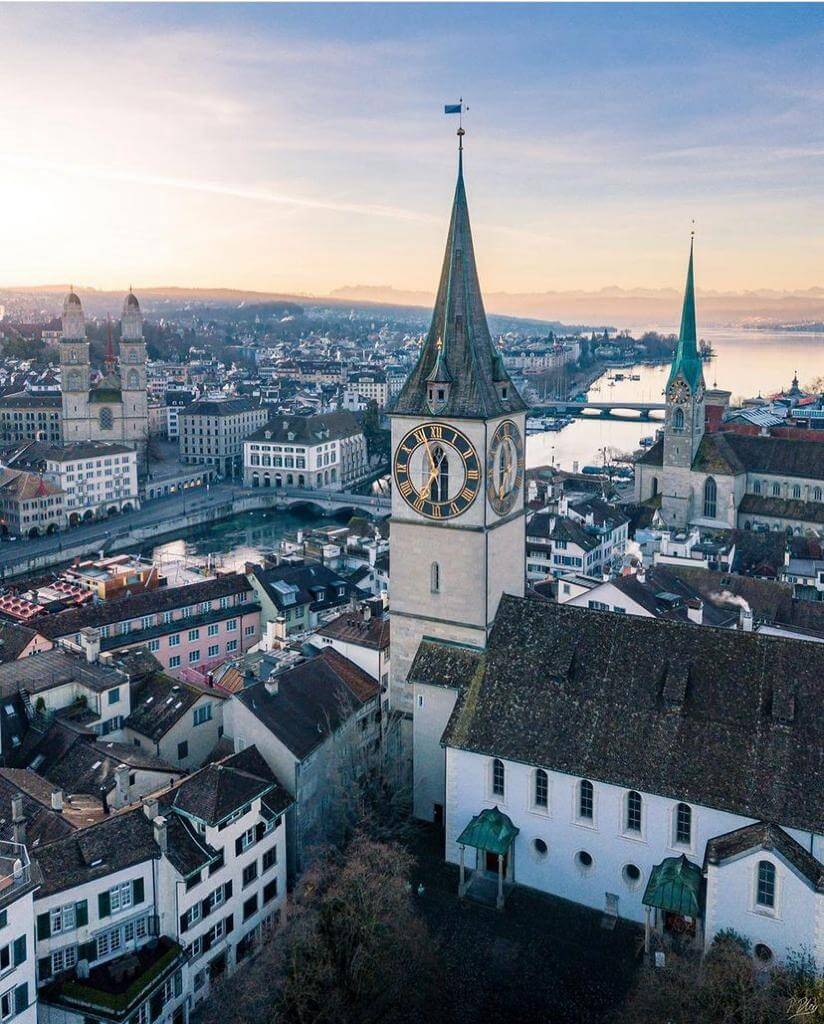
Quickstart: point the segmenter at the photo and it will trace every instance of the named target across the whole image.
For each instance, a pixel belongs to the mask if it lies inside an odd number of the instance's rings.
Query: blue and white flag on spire
[[[457,104],[446,104],[444,107],[444,114],[462,114],[462,103]]]

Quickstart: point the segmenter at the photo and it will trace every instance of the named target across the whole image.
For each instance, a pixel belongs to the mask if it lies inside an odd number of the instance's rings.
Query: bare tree
[[[422,1021],[440,978],[438,959],[426,927],[416,912],[408,883],[413,863],[412,856],[397,844],[377,842],[358,830],[344,851],[329,851],[305,872],[290,901],[288,921],[276,936],[262,948],[251,964],[215,989],[202,1010],[202,1024],[369,1024]]]

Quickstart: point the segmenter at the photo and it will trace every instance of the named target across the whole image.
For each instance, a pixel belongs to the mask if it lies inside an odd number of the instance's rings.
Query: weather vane
[[[462,126],[462,120],[463,112],[469,110],[468,105],[465,105],[461,96],[457,104],[444,104],[444,114],[458,114],[459,118],[459,129],[456,131],[459,138],[459,149],[462,150],[462,141],[465,131]]]

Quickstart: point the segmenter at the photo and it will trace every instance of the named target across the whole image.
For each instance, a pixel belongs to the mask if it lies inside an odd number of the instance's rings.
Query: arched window
[[[774,482],[772,486],[772,495],[776,497],[780,496],[780,482]]]
[[[762,860],[758,864],[756,898],[757,905],[772,908],[775,906],[775,890],[776,876],[775,867],[771,862]]]
[[[445,452],[440,446],[436,446],[433,450],[433,462],[438,471],[433,483],[431,493],[431,500],[438,502],[443,502],[448,499],[449,491],[449,462]]]
[[[578,814],[581,819],[592,820],[594,816],[594,789],[593,785],[590,781],[585,779],[580,782],[579,791],[578,810]]]
[[[432,593],[439,593],[440,589],[440,574],[439,563],[433,562],[430,568],[430,589]]]
[[[691,844],[692,824],[692,811],[689,805],[683,803],[679,803],[676,808],[675,833],[675,839],[676,843],[687,845]]]
[[[503,797],[505,790],[505,769],[502,761],[497,758],[493,760],[492,769],[492,791],[494,795]]]
[[[753,487],[754,494],[759,495],[761,494],[761,485],[760,481],[755,481]]]
[[[106,406],[100,409],[99,418],[99,425],[101,430],[111,430],[113,427],[113,417],[112,410]]]
[[[685,419],[683,410],[679,407],[674,410],[672,420],[673,430],[683,430]]]
[[[542,769],[536,769],[534,782],[535,786],[534,793],[534,802],[536,807],[547,809],[548,805],[548,777],[546,771]]]
[[[630,791],[627,795],[626,802],[626,808],[625,827],[627,831],[641,832],[642,828],[642,799],[640,794],[634,791]]]
[[[794,499],[801,499],[801,486],[797,484],[793,486],[792,495]]]
[[[705,483],[704,490],[704,511],[703,513],[706,518],[715,518],[717,510],[717,489],[715,481],[712,477],[708,477]]]
[[[135,369],[130,369],[127,377],[128,383],[128,388],[132,390],[137,390],[140,386],[140,379],[138,371]]]
[[[651,496],[654,497],[658,494],[658,478],[654,476],[652,478],[652,483]]]
[[[813,490],[813,500],[817,502],[822,502],[822,488],[817,486]]]

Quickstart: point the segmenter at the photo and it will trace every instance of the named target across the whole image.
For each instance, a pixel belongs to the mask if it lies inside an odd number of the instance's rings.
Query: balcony
[[[0,841],[0,907],[10,902],[31,885],[30,862],[25,845],[7,841]]]
[[[115,1022],[123,1021],[142,1003],[155,993],[162,1001],[161,985],[185,962],[185,954],[181,946],[165,935],[135,950],[93,968],[85,978],[78,976],[49,985],[42,993],[43,1002],[71,1008],[74,1012],[98,1015]],[[159,1014],[152,1012],[152,1020]]]

